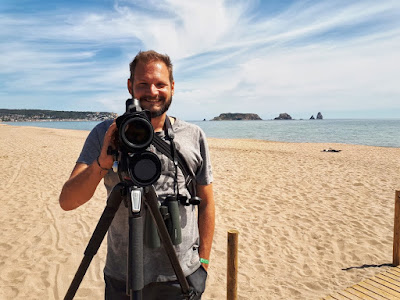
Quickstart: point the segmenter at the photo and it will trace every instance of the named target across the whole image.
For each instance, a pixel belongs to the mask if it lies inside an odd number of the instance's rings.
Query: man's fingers
[[[105,136],[105,140],[104,141],[108,148],[109,145],[113,146],[115,149],[115,137],[117,129],[116,123],[115,120],[114,121],[110,126],[107,131]]]

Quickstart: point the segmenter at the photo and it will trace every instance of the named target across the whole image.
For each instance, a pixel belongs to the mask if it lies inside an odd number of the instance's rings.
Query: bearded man
[[[130,77],[127,82],[128,90],[132,97],[139,100],[141,108],[151,113],[151,123],[156,134],[169,143],[175,143],[176,148],[184,158],[196,180],[196,195],[202,199],[198,207],[179,205],[181,223],[182,243],[174,247],[182,269],[190,285],[198,293],[195,299],[199,299],[204,291],[215,223],[215,210],[212,184],[213,178],[208,147],[204,132],[197,126],[167,115],[174,93],[173,67],[169,57],[153,51],[138,52],[130,66]],[[76,209],[91,199],[98,185],[103,178],[108,194],[120,180],[117,174],[111,170],[115,158],[107,151],[109,147],[115,148],[115,136],[118,132],[115,120],[101,122],[90,133],[68,181],[64,185],[59,198],[60,206],[65,210]],[[126,294],[128,234],[128,210],[121,204],[108,231],[107,257],[104,271],[105,283],[105,299],[130,299]],[[143,299],[182,299],[181,290],[172,267],[163,247],[153,248],[144,245],[144,280]],[[177,189],[181,195],[191,198],[190,192],[186,186],[185,178],[181,170],[176,171],[174,163],[163,154],[154,150],[162,163],[161,176],[154,185],[160,204]],[[166,128],[168,120],[174,136],[172,141],[169,137]]]

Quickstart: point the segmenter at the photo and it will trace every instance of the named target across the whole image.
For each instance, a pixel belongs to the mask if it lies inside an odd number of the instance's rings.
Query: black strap
[[[172,126],[168,116],[166,116],[165,125],[165,134],[172,144],[170,145],[159,136],[155,133],[153,140],[153,144],[156,148],[159,151],[166,156],[175,163],[177,160],[178,166],[182,172],[185,178],[185,183],[191,196],[192,197],[196,196],[195,179],[194,175],[183,156],[176,148],[173,140],[174,138],[174,134],[172,130]]]

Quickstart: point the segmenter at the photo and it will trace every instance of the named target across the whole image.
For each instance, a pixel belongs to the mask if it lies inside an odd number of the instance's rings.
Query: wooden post
[[[228,230],[228,241],[227,264],[227,300],[237,300],[237,287],[238,259],[238,230]]]
[[[393,250],[393,265],[397,267],[400,263],[400,191],[396,191],[395,196],[395,206],[394,227],[394,231]]]

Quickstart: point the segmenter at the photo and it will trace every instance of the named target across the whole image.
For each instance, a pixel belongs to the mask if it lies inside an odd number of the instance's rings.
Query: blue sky
[[[170,114],[186,120],[210,119],[224,112],[258,113],[263,119],[271,119],[284,111],[296,118],[307,118],[321,111],[325,118],[400,118],[400,0],[388,0],[271,1],[233,0],[226,1],[212,0],[193,1],[181,0],[74,0],[64,1],[2,0],[0,4],[0,108],[27,108],[61,110],[108,111],[123,113],[125,100],[129,97],[126,87],[126,80],[129,75],[129,63],[139,50],[151,49],[170,55],[174,63],[175,93]]]

